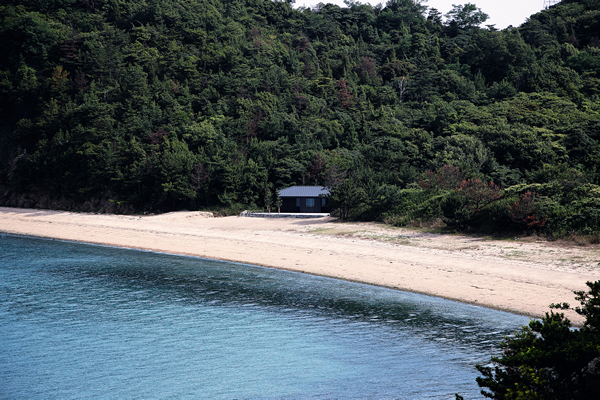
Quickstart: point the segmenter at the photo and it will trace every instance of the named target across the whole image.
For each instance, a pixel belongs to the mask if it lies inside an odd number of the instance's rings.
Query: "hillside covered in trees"
[[[538,231],[555,235],[600,234],[600,0],[566,0],[531,17],[524,25],[500,30],[485,25],[486,15],[470,4],[457,6],[446,16],[416,0],[393,0],[376,7],[349,0],[343,8],[333,5],[293,9],[289,1],[249,0],[6,0],[0,8],[0,205],[68,209],[103,212],[148,212],[215,207],[256,209],[272,202],[277,190],[295,184],[328,185],[343,217],[384,221],[398,225],[438,219],[459,229],[517,232]]]

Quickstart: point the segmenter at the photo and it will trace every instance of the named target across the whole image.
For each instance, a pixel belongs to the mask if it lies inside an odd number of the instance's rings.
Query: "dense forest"
[[[565,0],[531,17],[521,26],[498,30],[484,24],[488,16],[471,4],[457,5],[445,16],[418,0],[390,0],[376,7],[348,0],[345,7],[321,4],[314,9],[292,8],[291,1],[247,0],[5,0],[0,8],[0,205],[110,212],[156,212],[180,209],[257,209],[273,203],[278,190],[294,184],[327,185],[342,218],[384,221],[398,226],[440,220],[453,229],[504,232],[537,232],[558,236],[575,234],[599,236],[600,220],[600,0]]]

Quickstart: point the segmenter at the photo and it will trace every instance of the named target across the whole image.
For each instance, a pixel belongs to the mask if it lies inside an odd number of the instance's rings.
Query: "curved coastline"
[[[465,236],[428,234],[412,230],[360,223],[338,223],[332,218],[308,220],[261,218],[208,218],[204,212],[179,212],[150,216],[104,215],[33,209],[0,208],[0,233],[46,238],[189,256],[269,267],[369,284],[429,295],[533,317],[540,317],[547,311],[550,303],[566,302],[573,303],[573,290],[586,290],[585,282],[600,279],[600,265],[596,249],[566,248],[546,243],[493,240]],[[582,323],[582,318],[573,312],[567,316],[576,324]]]

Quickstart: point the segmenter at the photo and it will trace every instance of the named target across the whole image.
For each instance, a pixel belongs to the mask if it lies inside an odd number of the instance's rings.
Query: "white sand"
[[[134,216],[100,215],[29,209],[0,208],[0,232],[159,251],[254,264],[367,283],[426,294],[537,317],[547,312],[549,303],[567,302],[575,306],[573,290],[586,290],[585,282],[600,280],[600,252],[598,247],[559,246],[555,244],[530,240],[494,240],[478,237],[433,234],[370,223],[339,223],[334,218],[304,219],[240,218],[236,217],[210,218],[200,212],[178,212],[155,216]],[[581,323],[583,319],[573,312],[567,312],[572,322]]]

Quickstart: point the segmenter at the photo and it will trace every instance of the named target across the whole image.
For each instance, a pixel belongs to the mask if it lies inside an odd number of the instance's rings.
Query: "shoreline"
[[[272,269],[301,274],[306,274],[314,276],[373,286],[382,288],[444,299],[449,301],[481,307],[523,316],[537,317],[512,310],[504,309],[494,306],[483,305],[476,302],[467,302],[463,300],[434,295],[428,292],[423,292],[407,289],[401,289],[383,284],[375,284],[364,281],[353,280],[340,277],[333,277],[329,275],[298,271],[296,270],[254,263],[249,263],[219,258],[214,258],[202,257],[194,254],[159,251],[149,248],[132,247],[110,244],[99,243],[76,240],[69,240],[50,237],[11,233],[0,231],[0,235],[6,235],[16,237],[46,240],[54,240],[66,243],[71,243],[110,248],[146,252],[172,256],[188,257],[203,260],[213,261],[237,264],[243,266],[248,266]]]
[[[205,212],[177,212],[152,216],[109,215],[30,209],[0,208],[0,231],[10,235],[26,236],[149,251],[260,266],[304,273],[406,291],[538,318],[549,311],[548,304],[565,302],[574,305],[574,290],[587,290],[585,282],[600,280],[600,253],[597,247],[582,248],[558,246],[545,242],[509,241],[459,235],[441,235],[371,223],[339,223],[332,217],[310,220],[281,218],[208,218]],[[565,313],[574,324],[582,324],[582,317],[571,311]]]

